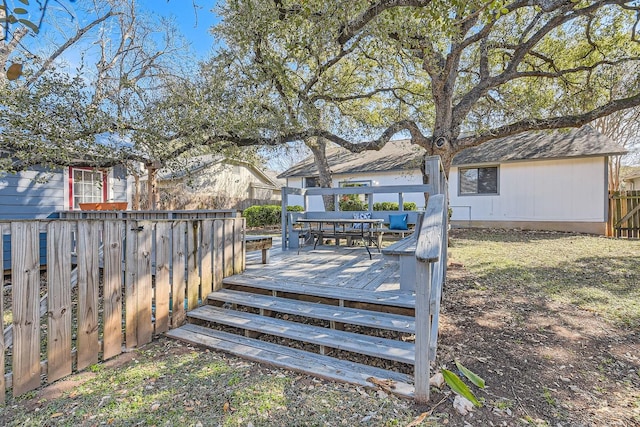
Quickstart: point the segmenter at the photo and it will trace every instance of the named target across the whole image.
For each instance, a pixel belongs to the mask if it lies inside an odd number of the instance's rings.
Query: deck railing
[[[41,374],[50,382],[121,353],[123,348],[133,348],[150,342],[154,335],[183,324],[187,310],[197,307],[209,292],[220,287],[223,278],[243,271],[245,262],[244,219],[237,217],[179,220],[65,219],[0,222],[0,233],[3,241],[9,239],[10,269],[9,283],[2,282],[11,302],[6,304],[0,295],[0,358],[0,401],[4,401],[6,389],[12,388],[14,397],[41,386]],[[4,245],[0,245],[0,259],[3,259]],[[44,269],[40,257],[46,257]]]

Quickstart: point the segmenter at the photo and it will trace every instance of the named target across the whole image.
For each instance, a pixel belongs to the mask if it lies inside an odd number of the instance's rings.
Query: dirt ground
[[[617,326],[596,313],[532,293],[529,287],[497,280],[487,283],[491,275],[481,281],[453,257],[450,261],[441,320],[437,362],[455,370],[453,360],[457,359],[486,380],[487,386],[484,390],[475,389],[477,396],[484,399],[485,406],[460,419],[449,404],[440,406],[435,412],[448,411],[451,420],[457,419],[455,425],[538,425],[561,426],[640,426],[640,331],[635,324],[628,328]],[[454,232],[451,253],[455,254],[455,238],[463,235]],[[635,281],[636,290],[640,284]]]

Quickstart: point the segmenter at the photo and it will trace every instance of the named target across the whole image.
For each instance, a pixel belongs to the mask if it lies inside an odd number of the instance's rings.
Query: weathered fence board
[[[155,316],[156,320],[155,327],[156,333],[162,333],[169,330],[169,299],[171,291],[170,278],[171,238],[171,224],[168,222],[161,222],[156,225],[156,252],[155,275]]]
[[[47,277],[48,308],[47,315],[48,319],[47,378],[48,382],[52,382],[72,373],[72,360],[71,356],[72,342],[72,332],[71,328],[72,318],[71,281],[71,224],[67,222],[52,222],[48,224],[47,239],[47,258],[48,262]]]
[[[213,263],[214,269],[213,286],[213,290],[216,291],[222,288],[222,282],[224,274],[223,268],[224,260],[223,262],[224,244],[224,223],[220,220],[215,220],[213,228],[214,235],[213,252]]]
[[[233,222],[233,258],[234,256],[233,265],[233,274],[238,274],[244,271],[245,254],[243,250],[244,246],[244,236],[243,221],[238,219]]]
[[[103,242],[104,264],[103,291],[103,310],[104,314],[103,329],[103,358],[106,360],[121,353],[122,337],[122,252],[122,242],[123,238],[121,221],[104,221],[104,238]]]
[[[137,305],[138,295],[137,258],[138,254],[137,241],[138,226],[137,221],[126,221],[126,242],[125,273],[125,340],[127,348],[132,348],[138,346],[136,328],[137,330]]]
[[[614,237],[640,238],[640,190],[630,191],[610,192],[609,199],[609,221],[607,225],[607,235]]]
[[[136,312],[137,312],[135,328],[136,340],[138,346],[146,344],[152,341],[153,334],[152,311],[152,273],[151,268],[152,246],[152,226],[150,222],[146,221],[138,221],[137,244],[137,262],[135,263],[137,283],[136,285],[137,291]]]
[[[201,262],[201,295],[203,299],[210,293],[212,292],[213,274],[212,276],[213,268],[213,254],[212,249],[213,229],[213,225],[212,221],[203,221],[201,228],[201,240],[200,247],[202,255]]]
[[[121,353],[123,343],[130,349],[151,342],[154,333],[161,333],[184,322],[186,315],[185,306],[196,307],[215,286],[220,287],[223,279],[245,264],[237,255],[244,254],[244,219],[235,216],[199,219],[118,219],[107,216],[102,219],[72,219],[0,222],[0,237],[11,242],[12,304],[13,323],[0,337],[0,399],[4,398],[5,389],[12,387],[16,396],[38,387],[44,373],[51,382],[72,372],[74,357],[78,370]],[[41,263],[46,258],[47,263],[47,292],[41,296]],[[13,366],[5,376],[3,359],[12,346]],[[7,251],[0,247],[0,260]],[[47,314],[46,328],[42,323]],[[0,330],[4,326],[0,316]],[[43,252],[42,241],[47,241]],[[71,309],[77,302],[77,310]]]
[[[233,223],[225,222],[224,225],[224,247],[223,249],[224,253],[223,268],[225,277],[231,276],[234,270],[233,263],[233,248],[234,240],[233,231],[234,227]]]
[[[77,367],[81,370],[98,362],[99,345],[98,332],[98,305],[99,283],[99,268],[100,222],[78,222],[78,240],[77,245],[78,255],[78,298]]]
[[[198,307],[200,288],[200,278],[198,272],[198,227],[199,223],[196,221],[188,221],[187,224],[187,309],[192,310]]]
[[[3,297],[4,291],[4,280],[2,280],[0,287],[0,403],[5,403],[5,391],[6,387],[5,380],[5,355],[4,328],[4,312],[3,314],[4,301]],[[0,224],[0,262],[3,262],[4,258],[3,249],[3,238],[2,227]],[[4,271],[3,266],[1,271]]]
[[[40,385],[40,327],[39,304],[40,277],[39,246],[39,231],[37,222],[11,222],[11,257],[11,275],[13,296],[12,301],[13,323],[13,355],[12,359],[13,383],[13,395],[17,396],[34,389]]]
[[[184,306],[184,302],[186,293],[186,279],[185,275],[186,267],[186,231],[187,225],[185,221],[174,222],[173,231],[173,259],[172,270],[173,280],[172,287],[173,291],[172,296],[172,322],[171,327],[175,328],[183,324],[186,318],[186,314]]]

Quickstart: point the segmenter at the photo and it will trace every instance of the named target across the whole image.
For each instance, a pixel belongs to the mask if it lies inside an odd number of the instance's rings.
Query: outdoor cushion
[[[389,229],[398,230],[408,230],[407,220],[408,218],[408,214],[397,214],[393,215],[389,215]]]
[[[353,219],[371,219],[371,213],[354,213],[353,215]],[[353,226],[354,229],[359,229],[363,228],[365,229],[369,228],[370,224],[366,223],[365,224],[359,223],[355,223]]]

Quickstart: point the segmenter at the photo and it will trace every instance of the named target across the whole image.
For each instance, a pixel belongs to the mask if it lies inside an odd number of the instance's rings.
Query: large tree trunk
[[[330,167],[326,155],[326,148],[327,142],[324,138],[317,137],[306,139],[305,143],[310,149],[314,156],[315,163],[319,173],[319,183],[321,188],[332,188],[332,177]],[[331,211],[335,209],[334,200],[333,196],[323,196],[324,207],[326,211]]]

